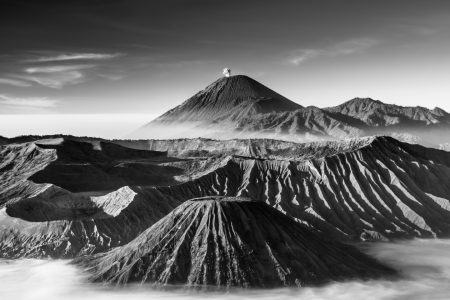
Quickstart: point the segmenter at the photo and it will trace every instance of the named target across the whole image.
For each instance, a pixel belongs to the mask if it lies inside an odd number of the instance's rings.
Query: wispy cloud
[[[51,66],[36,67],[26,68],[24,72],[33,75],[14,75],[14,77],[23,80],[36,83],[40,85],[52,88],[61,88],[66,85],[76,84],[85,81],[86,74],[80,71],[88,69],[93,68],[97,66],[92,64],[93,65],[73,65]]]
[[[11,85],[19,87],[29,87],[32,85],[28,82],[26,82],[12,79],[4,78],[0,78],[0,84],[4,84]]]
[[[111,54],[105,53],[59,53],[47,51],[42,51],[25,54],[21,54],[14,57],[8,56],[8,64],[5,64],[5,73],[0,74],[0,84],[6,84],[18,87],[28,87],[38,85],[58,89],[63,88],[64,86],[77,84],[98,78],[100,77],[115,81],[122,79],[128,75],[124,69],[122,61],[109,61],[125,54],[121,53],[115,53]]]
[[[38,84],[47,87],[59,89],[66,85],[71,85],[80,83],[85,81],[85,76],[82,72],[78,71],[72,71],[68,72],[61,72],[49,73],[45,74],[45,73],[34,75],[17,75],[16,77],[23,80],[27,80]]]
[[[14,97],[2,94],[0,94],[0,114],[4,113],[9,114],[22,113],[53,113],[55,112],[51,109],[56,107],[60,102],[59,100],[48,99],[47,97],[42,97],[20,98]]]
[[[50,56],[44,56],[32,58],[22,61],[25,62],[49,62],[60,61],[81,60],[104,60],[111,59],[125,55],[122,53],[115,53],[111,54],[103,53],[71,53],[69,54],[62,54]]]
[[[96,66],[97,65],[90,64],[92,65],[75,65],[55,66],[37,67],[29,68],[25,69],[25,72],[30,73],[53,73],[66,72],[79,70],[84,69],[92,68]]]
[[[289,56],[289,63],[293,65],[298,65],[308,60],[322,56],[329,57],[343,56],[352,54],[364,51],[374,46],[379,43],[379,40],[371,38],[361,38],[359,39],[354,39],[335,44],[324,48],[312,48],[298,49],[291,52]]]
[[[110,74],[98,73],[97,75],[100,77],[108,79],[114,81],[120,80],[126,77],[128,77],[128,74]]]
[[[60,102],[61,101],[48,99],[47,97],[43,97],[23,98],[18,98],[12,97],[2,94],[0,94],[0,104],[15,105],[25,106],[46,107],[55,107],[58,102]]]

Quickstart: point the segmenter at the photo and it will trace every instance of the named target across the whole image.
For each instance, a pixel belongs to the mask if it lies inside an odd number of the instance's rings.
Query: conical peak
[[[238,98],[242,99],[261,98],[271,98],[276,100],[285,101],[291,101],[267,87],[255,80],[247,76],[243,75],[233,75],[235,76],[223,77],[219,79],[210,85],[201,92],[201,94],[207,93],[218,94],[222,97],[228,99],[233,99]]]
[[[390,269],[380,265],[351,246],[329,241],[307,230],[292,219],[263,202],[241,197],[228,197],[223,196],[198,198],[186,202],[144,232],[129,244],[98,255],[78,259],[74,262],[87,268],[94,272],[90,280],[114,283],[141,282],[150,282],[162,284],[183,284],[187,286],[230,286],[257,287],[294,286],[352,277],[369,278],[396,273]]]
[[[198,124],[202,122],[206,124],[215,123],[222,121],[226,124],[233,122],[237,122],[238,119],[248,117],[255,114],[276,112],[293,111],[304,107],[286,98],[258,82],[244,75],[236,75],[234,76],[220,78],[177,107],[169,111],[146,126],[151,127],[154,123],[180,126],[183,122],[188,128],[192,124]]]

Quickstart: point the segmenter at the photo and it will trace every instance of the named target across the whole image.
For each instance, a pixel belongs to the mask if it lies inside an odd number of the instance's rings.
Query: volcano
[[[302,106],[286,98],[258,82],[244,75],[235,75],[237,76],[224,77],[219,79],[178,106],[172,109],[140,129],[129,136],[131,138],[146,138],[150,137],[157,138],[163,130],[164,137],[184,137],[188,136],[192,137],[226,131],[233,131],[241,120],[245,118],[260,114],[275,113],[291,111],[303,108]]]
[[[93,272],[92,281],[122,284],[130,282],[155,282],[159,284],[180,284],[188,286],[231,286],[254,287],[298,286],[346,278],[374,278],[385,275],[393,275],[394,271],[378,263],[373,259],[360,252],[354,247],[320,237],[277,210],[262,202],[240,197],[210,197],[188,200],[125,246],[116,248],[108,252],[76,259],[74,263],[83,266]]]

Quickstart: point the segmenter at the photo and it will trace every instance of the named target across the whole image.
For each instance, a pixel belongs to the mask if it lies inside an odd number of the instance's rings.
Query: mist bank
[[[163,299],[213,299],[222,300],[247,298],[252,299],[306,299],[310,300],[329,299],[367,299],[371,300],[396,299],[416,300],[421,299],[447,299],[450,292],[450,287],[448,283],[450,279],[450,240],[426,240],[417,239],[409,241],[388,243],[374,243],[364,244],[363,248],[365,252],[377,258],[380,262],[391,265],[400,272],[402,278],[392,281],[383,279],[366,281],[356,280],[344,282],[334,282],[318,287],[268,289],[262,290],[258,289],[246,290],[237,289],[199,292],[195,291],[187,291],[175,286],[168,286],[163,290],[154,289],[151,285],[131,285],[121,288],[86,283],[88,274],[82,272],[66,260],[37,260],[33,259],[11,260],[0,260],[0,289],[2,293],[2,299],[15,299],[19,300],[38,299],[54,300],[59,299],[75,300],[88,298],[92,300],[115,300],[123,299],[138,300],[151,298],[156,300]]]
[[[81,136],[95,136],[107,139],[121,138],[136,128],[157,117],[157,114],[55,114],[20,114],[0,115],[0,120],[1,136],[10,138],[22,135],[50,135],[61,134]]]
[[[132,148],[134,144],[145,141],[149,141],[183,139],[197,139],[199,138],[221,140],[244,139],[274,139],[285,142],[304,143],[323,141],[334,141],[380,135],[392,137],[400,141],[412,144],[418,144],[427,147],[450,151],[450,130],[446,128],[441,128],[437,126],[410,126],[406,125],[398,126],[365,128],[365,130],[350,129],[343,132],[338,131],[336,129],[318,129],[321,127],[313,124],[310,129],[306,128],[297,128],[297,125],[284,122],[280,126],[268,126],[264,120],[260,125],[259,121],[254,124],[241,128],[231,125],[225,128],[222,122],[220,126],[210,125],[206,126],[197,122],[193,123],[186,122],[184,125],[154,125],[140,129],[133,135],[126,136],[124,139],[114,141],[121,144],[128,143]]]

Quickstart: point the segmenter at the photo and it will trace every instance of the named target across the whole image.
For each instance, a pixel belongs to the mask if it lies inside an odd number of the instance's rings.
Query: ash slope
[[[369,278],[395,274],[393,270],[383,266],[350,246],[320,238],[291,219],[264,203],[242,198],[208,197],[187,201],[128,244],[105,253],[76,259],[73,263],[86,267],[93,272],[90,280],[112,283],[124,284],[130,282],[155,282],[161,284],[182,284],[188,286],[232,286],[255,287],[296,286],[345,278]]]

